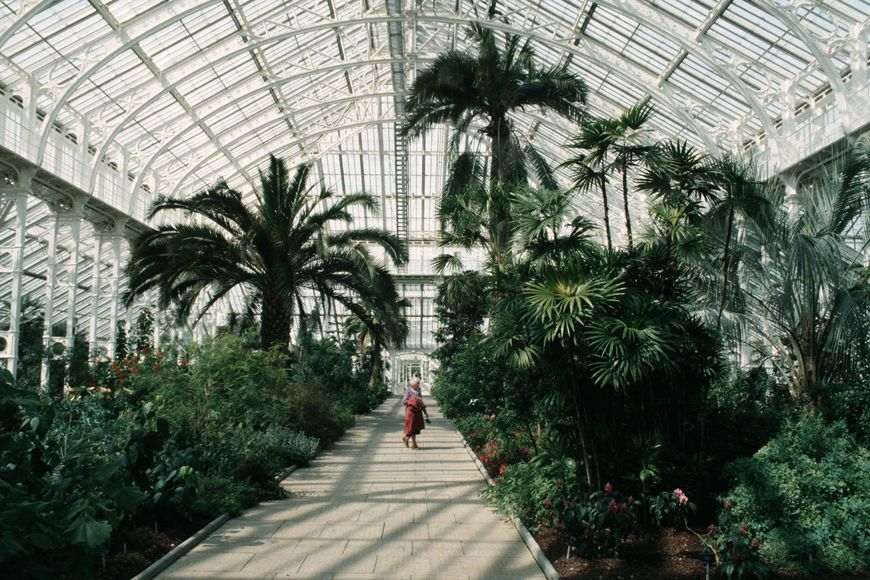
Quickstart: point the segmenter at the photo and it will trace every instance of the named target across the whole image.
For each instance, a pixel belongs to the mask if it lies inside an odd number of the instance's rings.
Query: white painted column
[[[0,334],[6,341],[5,349],[0,349],[0,358],[6,359],[7,369],[15,377],[17,372],[19,353],[20,323],[26,225],[27,201],[31,191],[31,181],[36,171],[35,167],[18,168],[15,184],[0,191],[0,198],[5,198],[14,204],[15,214],[15,233],[12,245],[2,248],[9,253],[11,260],[10,271],[11,281],[10,309],[9,314],[10,318],[8,331]]]
[[[71,230],[70,253],[70,257],[66,266],[67,278],[67,303],[65,343],[67,356],[71,356],[74,344],[75,336],[75,321],[78,290],[78,282],[80,255],[81,222],[82,220],[80,216],[76,216],[66,220]]]
[[[103,235],[97,231],[94,240],[94,244],[92,272],[91,278],[92,286],[89,326],[89,357],[91,361],[95,360],[98,352],[98,334],[99,306],[102,293],[102,263],[101,259],[103,244]]]
[[[110,301],[109,322],[107,352],[109,358],[115,358],[116,350],[116,339],[118,319],[120,303],[120,284],[122,268],[122,251],[123,233],[125,222],[116,222],[114,231],[109,238],[112,252],[112,278],[110,286]]]
[[[41,364],[40,387],[45,391],[48,387],[50,368],[50,361],[53,355],[52,348],[52,328],[54,321],[54,301],[56,282],[56,254],[59,223],[58,218],[56,214],[52,218],[52,225],[49,231],[47,243],[47,257],[46,280],[44,298],[44,322],[43,341],[44,351]]]

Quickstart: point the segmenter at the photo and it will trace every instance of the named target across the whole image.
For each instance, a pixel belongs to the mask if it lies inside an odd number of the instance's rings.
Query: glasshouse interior
[[[870,567],[870,2],[864,0],[1,0],[0,16],[0,576],[11,578],[711,578],[867,578]]]

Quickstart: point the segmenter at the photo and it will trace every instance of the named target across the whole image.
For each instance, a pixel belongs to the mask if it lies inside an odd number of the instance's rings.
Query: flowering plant
[[[760,539],[753,534],[749,524],[736,518],[733,511],[733,500],[725,500],[718,519],[718,526],[710,525],[706,537],[701,541],[713,552],[717,566],[717,574],[729,579],[736,578],[767,578],[770,573],[770,568],[764,561],[759,552],[762,543]]]
[[[607,483],[601,491],[591,494],[586,502],[557,482],[558,495],[544,504],[554,514],[554,519],[564,528],[568,536],[570,545],[586,557],[607,556],[618,557],[621,543],[637,526],[637,508],[640,502],[617,491],[611,483]]]
[[[677,527],[681,525],[686,525],[686,518],[688,514],[696,510],[695,504],[690,501],[688,496],[679,487],[671,491],[664,491],[650,499],[649,504],[649,510],[651,515],[657,526],[668,526]]]

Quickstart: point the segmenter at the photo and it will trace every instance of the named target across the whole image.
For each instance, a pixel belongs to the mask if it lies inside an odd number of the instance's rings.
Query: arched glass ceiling
[[[380,224],[395,227],[397,184],[394,128],[413,75],[445,49],[467,47],[464,27],[470,20],[484,21],[490,2],[463,0],[110,0],[31,1],[0,1],[0,87],[4,95],[1,145],[139,220],[155,192],[184,194],[212,183],[218,175],[248,191],[269,151],[295,162],[314,162],[319,175],[338,192],[366,189],[383,196],[385,211]],[[591,87],[590,110],[596,115],[615,115],[640,99],[650,99],[658,111],[652,122],[656,135],[680,138],[707,149],[732,150],[754,145],[776,167],[786,167],[819,147],[870,123],[867,71],[870,4],[867,0],[504,0],[498,4],[502,17],[487,24],[503,33],[518,33],[531,38],[541,63],[564,61]],[[434,232],[432,197],[442,188],[446,132],[437,131],[409,145],[408,218],[411,231],[424,238]],[[517,120],[522,134],[555,160],[574,129],[558,119],[527,111]],[[595,200],[580,200],[587,212],[598,213]]]

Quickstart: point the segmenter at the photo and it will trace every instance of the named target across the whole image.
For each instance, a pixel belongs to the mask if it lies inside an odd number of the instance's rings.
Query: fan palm
[[[246,204],[241,193],[222,182],[187,199],[159,197],[150,209],[149,218],[168,210],[179,210],[198,220],[165,225],[143,235],[134,242],[127,270],[129,278],[128,302],[152,288],[158,289],[160,306],[165,308],[174,303],[180,318],[188,318],[196,308],[197,318],[236,288],[240,288],[260,304],[261,345],[266,348],[276,345],[287,349],[294,314],[304,315],[302,294],[304,290],[314,291],[340,302],[353,311],[360,310],[357,299],[394,299],[377,290],[392,286],[385,265],[377,262],[367,248],[368,243],[380,247],[395,264],[402,264],[407,258],[407,249],[396,236],[379,229],[348,229],[341,231],[336,227],[352,223],[351,207],[375,209],[377,204],[370,195],[362,193],[347,195],[329,204],[334,194],[326,188],[316,192],[307,185],[310,167],[303,165],[291,176],[284,161],[270,155],[268,172],[261,174],[261,191],[255,193],[256,202],[252,207]]]
[[[782,203],[776,217],[775,234],[765,248],[769,261],[754,281],[753,305],[762,318],[756,329],[781,355],[778,360],[787,377],[793,397],[799,402],[818,401],[819,390],[837,371],[854,364],[853,349],[867,333],[867,321],[860,303],[865,297],[866,282],[856,264],[870,241],[865,224],[859,222],[870,214],[870,161],[865,151],[859,150],[848,157],[839,178],[826,186],[803,188],[793,201],[798,211],[790,212]],[[857,235],[862,248],[856,249],[845,241],[850,232]]]

